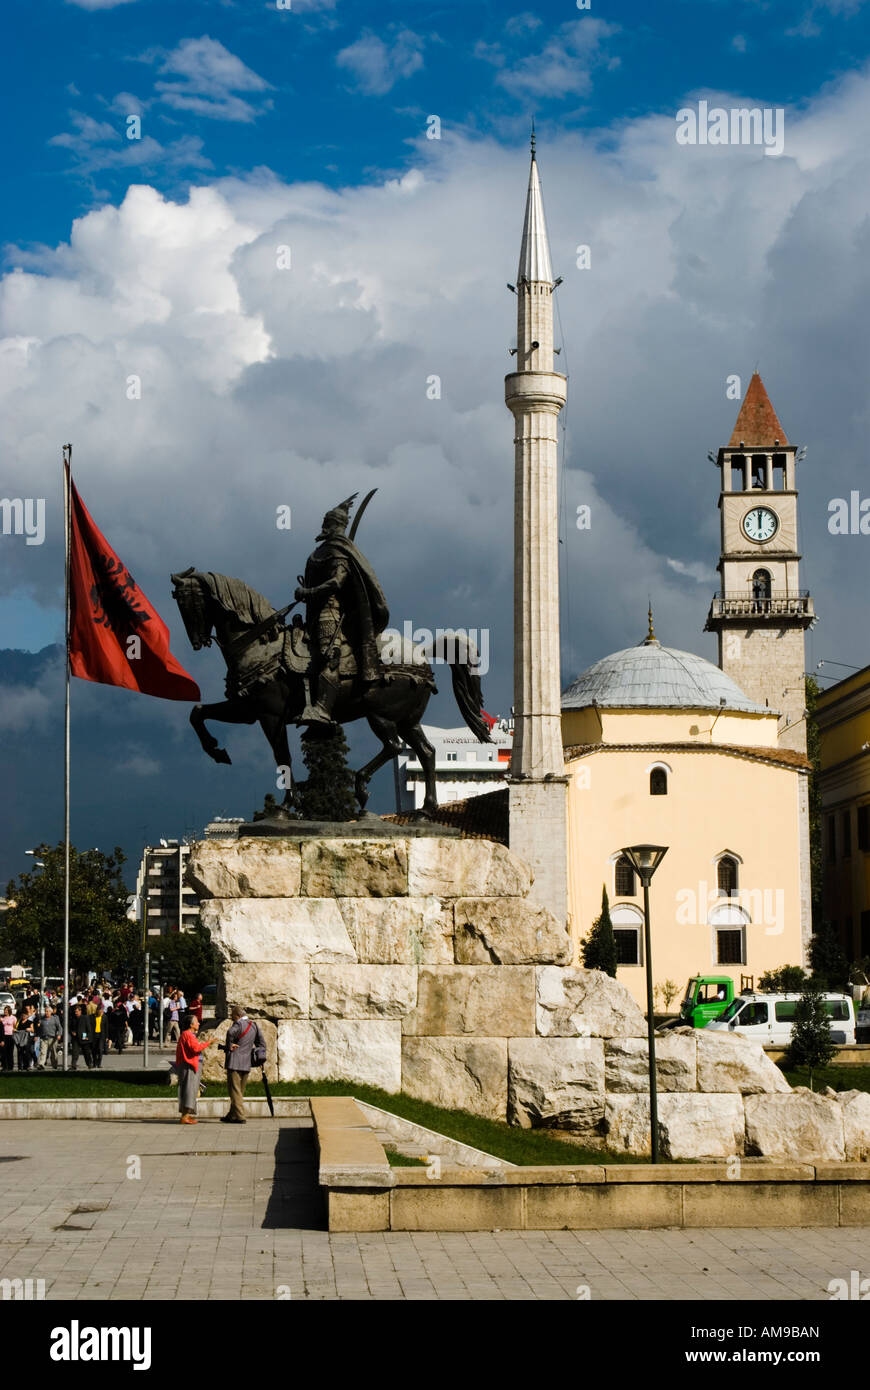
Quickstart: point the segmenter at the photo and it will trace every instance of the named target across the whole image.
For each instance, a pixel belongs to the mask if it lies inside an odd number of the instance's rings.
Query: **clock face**
[[[756,542],[765,542],[770,540],[776,533],[779,523],[777,516],[771,509],[761,506],[751,508],[744,517],[742,524],[744,532],[749,539]]]

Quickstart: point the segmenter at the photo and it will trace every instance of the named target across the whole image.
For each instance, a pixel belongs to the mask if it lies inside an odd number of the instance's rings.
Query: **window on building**
[[[771,574],[765,569],[759,569],[754,572],[752,580],[752,594],[754,599],[759,600],[766,600],[771,598]]]
[[[829,862],[836,862],[836,821],[834,815],[829,815],[827,825],[827,857]]]
[[[614,936],[616,944],[618,965],[638,965],[642,964],[641,955],[641,935],[638,928],[614,928]]]
[[[632,897],[636,895],[635,873],[628,859],[624,856],[620,856],[615,865],[615,896],[620,897]]]
[[[765,490],[767,483],[767,457],[763,454],[752,455],[751,487],[754,489],[760,489]]]
[[[850,858],[851,854],[851,819],[849,810],[842,813],[841,822],[841,831],[842,859]]]
[[[724,855],[719,860],[717,866],[717,885],[719,894],[723,896],[730,896],[736,892],[738,887],[738,867],[737,862],[732,856]]]
[[[776,453],[772,457],[773,475],[773,489],[779,491],[784,491],[786,487],[787,474],[786,469],[786,454]]]
[[[445,756],[445,761],[458,761],[458,754],[455,752],[447,752]]]
[[[745,963],[744,934],[740,929],[721,929],[716,932],[717,948],[717,963],[721,965],[736,965]]]
[[[870,850],[870,805],[864,805],[857,808],[857,840],[859,850],[866,852]]]
[[[666,769],[659,767],[654,767],[650,773],[650,795],[667,795],[668,791],[668,775]]]
[[[746,461],[744,455],[733,455],[731,461],[732,491],[737,492],[746,490],[746,478],[745,467]]]

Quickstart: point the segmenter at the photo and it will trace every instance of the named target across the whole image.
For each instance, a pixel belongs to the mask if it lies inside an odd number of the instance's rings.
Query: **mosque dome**
[[[663,646],[653,635],[639,644],[604,657],[578,676],[561,695],[562,711],[583,709],[595,705],[604,708],[654,708],[727,710],[751,713],[773,713],[768,707],[753,702],[719,667],[692,653]]]

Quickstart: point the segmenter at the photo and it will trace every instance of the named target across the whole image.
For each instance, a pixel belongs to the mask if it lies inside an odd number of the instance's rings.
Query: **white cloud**
[[[565,23],[556,30],[537,53],[527,55],[499,73],[497,82],[516,97],[562,98],[586,95],[592,87],[592,70],[603,65],[611,69],[619,64],[619,58],[608,54],[605,48],[606,41],[619,32],[619,26],[588,17]]]
[[[128,3],[133,3],[133,0],[66,0],[67,3],[89,11],[106,10],[115,8]]]
[[[282,181],[267,172],[205,184],[175,203],[145,185],[75,221],[68,245],[12,255],[21,269],[0,281],[0,337],[6,340],[0,397],[5,428],[4,490],[49,498],[45,546],[0,546],[0,592],[19,590],[56,605],[61,561],[56,459],[60,440],[73,439],[76,479],[97,522],[174,629],[175,649],[210,699],[220,698],[224,670],[215,650],[190,653],[169,595],[169,572],[191,564],[242,576],[280,605],[289,601],[325,509],[353,491],[379,486],[359,537],[383,579],[395,622],[490,628],[490,671],[483,686],[488,708],[508,708],[511,688],[512,428],[499,381],[509,369],[516,300],[504,288],[516,265],[527,172],[526,152],[456,137],[419,145],[404,177],[337,189]],[[714,656],[713,639],[701,635],[718,547],[718,477],[704,455],[729,437],[738,406],[725,395],[728,374],[748,376],[756,358],[788,436],[811,446],[800,475],[804,572],[824,621],[822,654],[864,661],[863,550],[827,532],[827,500],[866,486],[870,277],[864,137],[870,118],[870,78],[863,72],[839,83],[803,111],[787,113],[785,154],[773,161],[754,148],[677,147],[672,116],[627,121],[602,143],[575,135],[538,139],[561,320],[562,367],[569,375],[561,556],[565,679],[606,652],[640,639],[650,590],[661,641]],[[256,732],[223,731],[232,746],[263,758]],[[455,720],[448,691],[432,709],[433,719]],[[157,710],[183,741],[185,713]],[[574,268],[578,242],[592,247],[592,269]],[[276,529],[276,507],[292,506],[292,531]],[[589,531],[574,525],[579,504],[593,507]],[[129,374],[141,377],[142,400],[126,399]],[[431,375],[441,378],[441,399],[426,398]],[[279,269],[279,247],[290,247],[292,269]]]
[[[173,108],[220,120],[250,122],[271,105],[271,101],[261,94],[271,90],[270,84],[249,68],[220,42],[206,36],[183,39],[170,53],[163,55],[158,68],[159,73],[167,76],[170,80],[159,80],[154,84],[160,100]],[[253,103],[237,94],[241,92],[257,93],[260,99]]]
[[[698,562],[686,563],[674,558],[666,557],[666,564],[675,573],[711,587],[715,585],[715,572],[713,566]]]
[[[397,81],[408,78],[423,67],[424,39],[410,30],[402,29],[389,44],[369,30],[353,43],[338,53],[336,63],[351,74],[355,88],[367,95],[383,95],[390,91]]]
[[[132,751],[130,755],[118,764],[118,770],[122,775],[127,774],[137,777],[151,777],[162,771],[161,763],[140,749]]]
[[[747,42],[746,37],[742,34],[735,34],[731,41],[731,46],[734,51],[743,54],[747,51]]]

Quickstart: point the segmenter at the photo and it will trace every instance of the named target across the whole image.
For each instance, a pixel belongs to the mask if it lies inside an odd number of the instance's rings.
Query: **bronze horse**
[[[231,758],[206,727],[208,720],[231,724],[260,724],[272,751],[276,768],[286,769],[282,812],[288,815],[297,808],[286,726],[297,723],[305,706],[309,655],[307,634],[298,616],[288,628],[282,621],[287,610],[277,612],[262,595],[240,580],[192,568],[172,575],[173,593],[194,650],[216,643],[227,662],[226,700],[194,707],[189,718],[205,752],[216,762],[230,764]],[[420,818],[433,818],[437,809],[434,751],[420,725],[431,695],[436,689],[430,660],[439,659],[449,664],[454,694],[464,721],[480,742],[491,742],[487,726],[481,715],[482,698],[477,652],[465,634],[445,632],[425,649],[401,650],[402,661],[382,661],[383,678],[376,684],[365,684],[357,677],[343,679],[333,714],[337,723],[346,724],[364,717],[383,747],[355,776],[355,794],[362,814],[366,807],[370,777],[406,744],[420,760],[425,782],[425,796]]]

